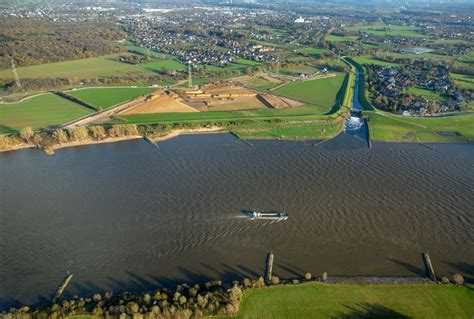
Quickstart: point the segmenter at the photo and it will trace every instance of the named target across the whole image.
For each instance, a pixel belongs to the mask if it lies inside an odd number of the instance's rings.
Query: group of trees
[[[19,66],[31,65],[85,58],[119,52],[123,50],[118,42],[127,36],[120,30],[117,24],[111,21],[102,20],[84,21],[53,21],[41,19],[21,19],[9,18],[0,20],[0,29],[2,33],[0,40],[0,68],[5,68],[10,66],[9,56],[13,57],[15,63]]]
[[[183,284],[179,285],[173,290],[163,289],[150,293],[125,293],[116,295],[109,291],[103,294],[97,293],[91,297],[85,298],[74,297],[70,300],[64,300],[60,303],[55,303],[44,308],[32,309],[26,306],[17,309],[13,308],[7,313],[0,314],[4,319],[29,319],[33,318],[46,319],[55,319],[78,316],[92,316],[98,318],[139,318],[143,319],[200,318],[207,316],[234,316],[238,314],[244,291],[248,289],[259,289],[268,285],[291,284],[300,284],[300,279],[286,280],[281,280],[276,276],[272,276],[270,280],[266,283],[263,277],[253,280],[246,278],[241,282],[235,281],[231,284],[216,280],[207,282],[202,286],[198,284],[193,285]],[[306,281],[318,280],[324,282],[328,281],[328,276],[325,271],[320,278],[313,277],[311,273],[306,272],[301,280]],[[457,272],[453,277],[453,283],[457,285],[464,285],[464,277]],[[442,284],[452,284],[448,277],[442,277]]]

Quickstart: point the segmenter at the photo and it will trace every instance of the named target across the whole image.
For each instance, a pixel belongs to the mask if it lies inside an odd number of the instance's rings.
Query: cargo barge
[[[286,212],[271,211],[267,212],[253,211],[251,211],[249,215],[249,216],[252,220],[257,219],[264,219],[283,220],[287,220],[288,218],[288,213]]]

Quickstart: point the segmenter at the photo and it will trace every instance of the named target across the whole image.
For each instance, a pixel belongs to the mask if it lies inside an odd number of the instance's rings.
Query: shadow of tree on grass
[[[349,310],[346,312],[344,312],[332,317],[332,318],[337,319],[364,318],[379,319],[405,319],[412,318],[396,311],[379,304],[359,303],[354,306],[344,306]]]

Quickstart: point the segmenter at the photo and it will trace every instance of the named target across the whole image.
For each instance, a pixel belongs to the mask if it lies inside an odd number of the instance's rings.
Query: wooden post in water
[[[272,272],[274,256],[271,250],[267,255],[266,261],[266,265],[265,274],[264,278],[267,283],[270,283],[272,278]]]
[[[67,286],[71,280],[73,276],[68,270],[67,275],[58,287],[58,288],[54,297],[53,298],[53,303],[57,303],[56,302],[60,297]]]
[[[436,278],[435,274],[434,269],[431,262],[428,251],[422,253],[422,256],[425,268],[426,275],[430,280],[435,281],[436,281]]]

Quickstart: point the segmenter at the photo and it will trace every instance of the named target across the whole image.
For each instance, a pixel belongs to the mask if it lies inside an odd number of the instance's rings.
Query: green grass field
[[[114,60],[119,54],[76,60],[62,62],[50,63],[32,66],[18,67],[17,71],[20,78],[68,78],[77,77],[80,79],[87,78],[119,76],[136,75],[149,73],[149,71],[139,66],[125,63],[118,62]],[[0,69],[0,78],[13,78],[13,75],[10,69]]]
[[[362,65],[365,64],[373,64],[383,66],[391,66],[395,67],[400,66],[399,64],[390,62],[383,61],[378,59],[374,56],[370,56],[366,55],[367,56],[358,56],[353,58],[356,62]]]
[[[36,97],[31,98],[23,102],[8,104],[0,104],[0,132],[7,133],[20,130],[25,127],[29,126],[35,129],[53,127],[86,115],[92,113],[92,110],[55,95],[51,93],[47,93]]]
[[[229,130],[241,138],[246,139],[292,139],[296,140],[311,139],[325,139],[329,138],[335,134],[341,129],[342,121],[335,122],[329,121],[316,121],[314,123],[302,122],[304,123],[292,122],[270,123],[263,122],[239,125],[234,127],[230,125]]]
[[[448,98],[448,97],[438,92],[416,87],[410,87],[407,89],[407,93],[425,97],[427,99],[431,101],[447,102]]]
[[[65,92],[102,109],[106,109],[118,104],[120,104],[136,98],[156,91],[156,89],[151,88],[147,88],[113,87],[105,87],[103,88],[87,88],[83,89],[66,91]]]
[[[339,36],[331,34],[331,35],[326,36],[326,40],[328,41],[335,42],[341,42],[356,41],[358,38],[358,36]]]
[[[405,117],[379,111],[375,112],[369,111],[363,114],[369,118],[369,129],[371,137],[374,141],[430,142],[474,142],[474,116],[470,114],[455,116],[432,118]],[[459,136],[444,136],[437,133],[441,131],[452,132],[456,132],[460,134]]]
[[[434,101],[445,102],[448,100],[448,97],[438,92],[420,88],[414,86],[407,88],[407,93],[408,93],[424,97],[430,101]]]
[[[455,84],[459,86],[461,88],[467,89],[474,90],[474,76],[472,75],[467,75],[454,73],[450,73],[451,78],[454,80]]]
[[[297,81],[278,89],[272,92],[280,95],[303,101],[307,103],[325,107],[329,110],[334,104],[338,93],[344,81],[345,75],[344,73],[339,73],[334,77],[332,77],[314,80],[304,81]]]
[[[416,60],[428,60],[440,62],[444,62],[449,63],[453,61],[457,57],[453,56],[443,55],[431,53],[416,54],[412,53],[404,53],[388,52],[383,54],[383,56],[390,57],[398,59],[406,59],[410,58]]]
[[[315,59],[320,57],[323,54],[330,52],[329,50],[323,48],[319,48],[307,47],[309,48],[304,48],[296,50],[296,51],[307,55],[310,57]]]
[[[474,314],[474,287],[465,287],[433,285],[369,285],[309,283],[295,286],[277,286],[252,290],[245,292],[237,318],[247,318],[272,319],[283,318],[287,319],[324,318],[413,318],[472,318]]]
[[[155,72],[164,70],[164,69],[180,71],[184,71],[187,70],[187,66],[180,62],[176,60],[172,59],[165,59],[163,60],[155,61],[141,64],[138,66],[148,71]]]
[[[424,38],[428,36],[422,34],[420,29],[413,26],[395,25],[386,25],[382,23],[378,23],[371,25],[362,25],[354,26],[346,28],[347,30],[357,32],[362,32],[380,36],[384,36],[386,34],[390,36],[415,37],[413,38]]]

